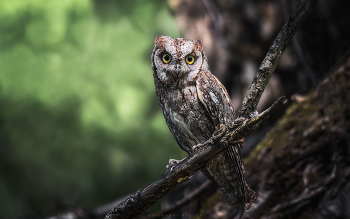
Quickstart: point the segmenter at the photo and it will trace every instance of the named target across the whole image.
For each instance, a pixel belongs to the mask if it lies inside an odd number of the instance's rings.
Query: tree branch
[[[200,145],[199,149],[174,167],[172,170],[167,172],[154,182],[133,194],[128,198],[113,209],[106,215],[105,219],[114,219],[131,218],[135,217],[152,205],[167,193],[172,190],[196,172],[205,166],[210,159],[227,148],[230,144],[235,143],[246,137],[256,129],[258,124],[263,120],[278,106],[285,102],[285,97],[280,98],[269,108],[260,114],[256,116],[256,107],[265,88],[287,44],[291,39],[301,22],[310,11],[312,7],[316,4],[317,0],[306,0],[301,2],[296,11],[285,24],[270,48],[258,71],[258,73],[249,87],[242,104],[238,119],[228,128],[223,126],[217,131],[213,135],[208,141]]]
[[[290,16],[289,20],[285,23],[280,32],[274,41],[258,70],[258,71],[247,91],[239,112],[239,117],[249,118],[256,111],[257,105],[264,90],[284,51],[287,45],[291,40],[297,29],[306,16],[311,10],[318,0],[303,0],[298,6],[296,11]]]
[[[221,152],[228,148],[229,144],[236,143],[241,139],[247,137],[250,133],[256,129],[258,124],[264,119],[279,105],[285,101],[284,97],[277,100],[271,107],[252,120],[240,121],[241,124],[236,126],[233,130],[229,130],[225,127],[220,129],[213,134],[213,137],[203,144],[200,145],[199,149],[174,167],[171,171],[168,171],[153,183],[138,191],[132,195],[113,209],[106,215],[105,219],[112,219],[131,218],[135,217],[152,205],[167,193],[171,191],[199,170],[204,167],[207,162]]]

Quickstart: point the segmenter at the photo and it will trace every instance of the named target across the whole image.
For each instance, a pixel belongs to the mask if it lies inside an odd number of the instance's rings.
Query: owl
[[[156,93],[158,97],[160,106],[168,126],[180,147],[189,154],[193,153],[193,146],[203,143],[210,139],[215,131],[219,128],[221,124],[229,125],[233,123],[234,119],[234,111],[231,105],[230,99],[225,88],[211,72],[210,72],[207,59],[200,41],[196,40],[189,40],[180,38],[174,39],[167,36],[158,36],[155,40],[155,44],[152,56],[152,66]],[[253,192],[244,181],[244,168],[241,158],[240,145],[230,145],[227,150],[220,153],[209,161],[205,167],[201,170],[213,183],[217,185],[230,205],[237,204],[241,206],[241,216],[247,207],[246,203],[251,201],[246,199],[246,193]]]

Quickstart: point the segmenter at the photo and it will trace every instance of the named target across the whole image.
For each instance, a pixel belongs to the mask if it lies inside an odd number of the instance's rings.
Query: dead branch
[[[151,184],[133,194],[128,198],[113,209],[106,215],[105,219],[118,218],[131,218],[135,217],[152,205],[167,193],[171,191],[184,181],[186,181],[192,175],[205,166],[206,163],[213,157],[224,150],[230,145],[228,144],[237,142],[241,139],[246,137],[256,129],[258,124],[264,119],[278,106],[285,102],[285,98],[281,97],[268,109],[263,112],[253,119],[244,121],[237,119],[238,123],[234,123],[235,127],[232,131],[228,129],[224,126],[213,134],[213,137],[199,147],[198,151],[191,155],[175,166],[172,170],[165,173],[161,177]]]
[[[297,9],[283,27],[270,48],[246,94],[242,104],[238,119],[234,122],[232,126],[228,128],[223,126],[213,134],[213,137],[199,147],[199,150],[189,156],[177,165],[170,171],[168,171],[153,183],[136,192],[109,212],[105,218],[110,219],[134,218],[156,202],[167,193],[171,191],[188,178],[203,167],[213,157],[227,148],[230,143],[234,143],[246,137],[254,131],[259,123],[263,120],[278,106],[285,102],[285,98],[280,98],[268,109],[256,116],[256,108],[262,94],[283,52],[300,24],[311,10],[313,6],[317,3],[317,0],[305,0],[299,4]]]
[[[285,49],[287,45],[291,40],[297,29],[306,16],[310,11],[313,6],[317,3],[317,0],[306,0],[301,2],[298,6],[296,11],[290,16],[289,20],[285,23],[280,32],[274,41],[258,70],[258,71],[247,91],[239,112],[239,117],[249,118],[256,110],[258,103],[263,92]]]

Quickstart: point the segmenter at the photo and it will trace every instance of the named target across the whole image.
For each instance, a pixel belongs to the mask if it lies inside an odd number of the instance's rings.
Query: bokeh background
[[[180,37],[178,29],[165,1],[144,0],[132,1],[44,0],[0,0],[0,7],[0,218],[16,218],[26,215],[49,215],[68,206],[82,206],[87,208],[108,202],[135,191],[158,178],[164,171],[169,158],[181,158],[186,155],[178,147],[166,125],[155,95],[150,56],[152,51],[155,36],[160,34]]]
[[[155,36],[164,35],[201,40],[209,60],[210,69],[226,87],[231,97],[234,108],[238,109],[247,87],[253,78],[258,67],[272,42],[291,12],[295,10],[298,1],[286,0],[165,0],[0,0],[0,218],[31,218],[54,215],[71,207],[89,209],[112,201],[136,191],[157,179],[164,171],[169,158],[181,159],[187,155],[178,147],[165,122],[155,94],[150,58]],[[327,75],[334,65],[350,47],[350,15],[347,11],[350,5],[348,0],[331,1],[319,0],[315,8],[305,21],[282,57],[262,97],[258,109],[262,110],[283,94],[295,100],[308,93]],[[284,109],[269,118],[256,133],[247,138],[242,153],[246,157],[284,113]],[[168,196],[168,204],[178,200],[185,192],[176,192]],[[160,209],[159,201],[149,212],[154,212]]]

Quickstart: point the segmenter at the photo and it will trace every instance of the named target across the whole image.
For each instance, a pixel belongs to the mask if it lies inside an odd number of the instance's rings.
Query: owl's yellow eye
[[[164,54],[162,58],[163,58],[163,62],[167,64],[168,63],[171,61],[171,57],[170,54],[166,54],[168,53]]]
[[[186,60],[185,58],[187,64],[191,64],[189,65],[193,64],[195,59],[194,56],[190,55],[186,56]]]

